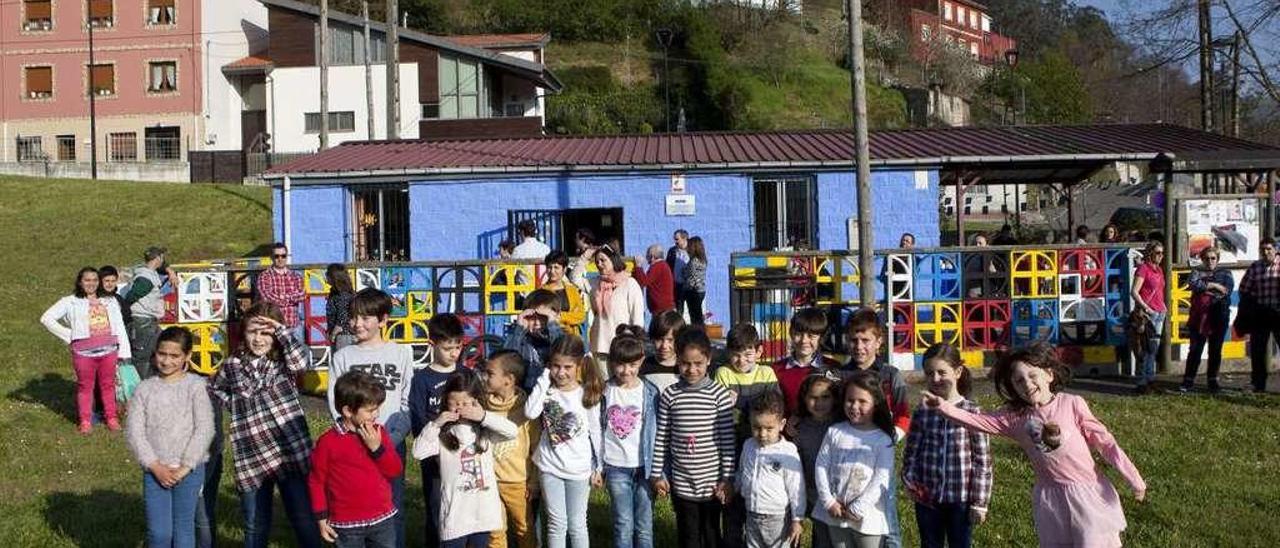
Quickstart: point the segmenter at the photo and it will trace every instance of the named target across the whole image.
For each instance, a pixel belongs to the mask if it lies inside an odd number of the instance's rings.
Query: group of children
[[[1041,545],[1118,546],[1125,519],[1115,490],[1092,464],[1091,447],[1122,473],[1140,501],[1146,489],[1136,469],[1080,397],[1060,393],[1070,374],[1047,350],[1036,347],[1009,353],[991,373],[1006,407],[986,415],[968,398],[969,374],[954,347],[936,344],[925,355],[926,393],[913,416],[904,380],[879,356],[885,333],[874,312],[857,313],[846,325],[850,362],[841,365],[823,356],[818,343],[828,327],[825,312],[800,309],[790,323],[791,354],[771,367],[758,364],[762,342],[752,325],[736,325],[727,336],[727,362],[712,372],[713,348],[706,333],[669,312],[654,317],[647,335],[639,326],[621,325],[609,346],[605,372],[588,356],[583,339],[556,329],[559,300],[531,294],[503,346],[474,371],[458,365],[464,330],[456,315],[436,314],[427,325],[433,345],[430,365],[414,371],[412,351],[380,336],[392,305],[386,293],[366,288],[352,299],[350,326],[356,342],[335,354],[330,367],[330,409],[336,424],[312,444],[291,376],[302,368],[300,345],[283,327],[272,305],[255,305],[243,317],[244,343],[208,383],[214,402],[229,411],[235,477],[246,519],[246,546],[265,546],[274,490],[279,489],[299,546],[318,546],[322,538],[342,546],[404,546],[403,481],[407,453],[420,463],[426,509],[425,546],[538,546],[537,508],[544,510],[547,547],[588,547],[587,502],[593,487],[610,493],[614,547],[653,546],[653,506],[657,497],[671,497],[680,547],[798,545],[806,518],[811,518],[813,547],[898,546],[897,482],[913,501],[924,546],[968,546],[973,525],[986,519],[992,480],[987,434],[1011,436],[1027,452],[1038,478],[1032,500]],[[184,373],[191,335],[178,326],[162,332],[156,360],[160,375],[140,385],[127,425],[131,447],[143,470],[149,537],[154,545],[189,546],[207,449],[217,436],[209,398],[190,396],[204,389],[204,381]],[[895,466],[895,444],[905,440],[904,463]]]

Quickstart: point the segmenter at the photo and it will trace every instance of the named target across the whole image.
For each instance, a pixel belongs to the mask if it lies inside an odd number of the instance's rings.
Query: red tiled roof
[[[270,68],[274,66],[272,61],[266,57],[254,55],[250,55],[223,66],[222,70],[234,70],[255,69]]]
[[[548,33],[524,33],[522,34],[490,34],[468,35],[445,35],[439,37],[457,44],[474,47],[484,48],[543,47],[550,38]]]
[[[725,132],[600,136],[568,136],[471,140],[352,142],[270,169],[268,175],[335,174],[357,172],[429,173],[472,170],[518,172],[558,170],[610,170],[747,167],[833,167],[853,162],[854,150],[852,134],[847,130],[799,130],[770,132]],[[918,163],[994,163],[1015,161],[1085,160],[1102,161],[1150,159],[1158,154],[1203,155],[1214,158],[1246,156],[1280,161],[1280,149],[1269,146],[1174,125],[1146,124],[1132,125],[968,127],[873,131],[869,139],[872,163],[883,165]]]

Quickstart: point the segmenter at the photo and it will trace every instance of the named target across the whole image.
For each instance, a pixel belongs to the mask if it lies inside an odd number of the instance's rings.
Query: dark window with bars
[[[754,180],[754,218],[755,250],[774,250],[784,248],[798,248],[817,249],[817,230],[816,184],[812,178],[759,178]]]
[[[352,238],[354,258],[358,261],[409,261],[409,202],[407,185],[390,185],[386,186],[361,186],[352,188],[354,225]]]

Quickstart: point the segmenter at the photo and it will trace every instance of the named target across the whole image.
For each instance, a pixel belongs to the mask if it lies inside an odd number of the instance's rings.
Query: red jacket
[[[772,366],[778,379],[780,389],[783,395],[788,418],[795,415],[801,405],[799,392],[804,379],[812,374],[822,374],[828,371],[836,371],[839,367],[839,363],[819,353],[814,359],[814,363],[801,365],[794,361],[793,356],[787,356],[776,361]],[[836,397],[836,410],[840,409],[840,398]]]
[[[312,456],[312,469],[307,479],[312,507],[316,519],[328,519],[333,527],[352,527],[375,523],[395,514],[396,509],[392,501],[390,480],[399,476],[403,469],[402,462],[385,428],[378,426],[383,441],[377,452],[370,452],[358,434],[336,426],[323,433],[317,441]]]
[[[659,261],[651,264],[647,272],[638,267],[633,269],[632,274],[641,287],[646,289],[647,306],[651,314],[656,315],[667,310],[675,309],[674,296],[674,285],[672,271],[665,261]]]

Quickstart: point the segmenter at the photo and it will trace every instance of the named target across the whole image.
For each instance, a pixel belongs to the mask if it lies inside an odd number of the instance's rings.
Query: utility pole
[[[1239,137],[1240,131],[1240,95],[1239,91],[1241,66],[1240,65],[1240,52],[1242,39],[1242,35],[1241,31],[1237,30],[1234,35],[1233,39],[1232,54],[1232,69],[1230,97],[1230,119],[1229,134],[1233,137]]]
[[[400,123],[400,92],[399,88],[400,80],[398,63],[399,59],[398,14],[398,0],[387,0],[386,7],[387,39],[386,65],[387,93],[387,139],[398,139]]]
[[[874,254],[872,226],[871,187],[869,162],[868,121],[866,101],[866,88],[864,46],[861,27],[862,19],[861,0],[846,0],[848,8],[848,29],[850,45],[851,83],[852,90],[854,135],[856,151],[856,185],[859,267],[860,279],[859,288],[861,306],[871,309],[875,304]]]
[[[1201,123],[1203,131],[1214,132],[1212,89],[1213,91],[1212,40],[1210,0],[1198,0],[1199,58],[1200,80],[1199,86],[1201,99]]]
[[[91,177],[93,181],[98,179],[97,153],[96,110],[96,88],[94,84],[95,64],[94,35],[94,25],[92,19],[86,19],[88,28],[89,46],[89,82],[88,87],[90,115],[90,149]]]
[[[318,45],[319,54],[320,104],[320,120],[319,149],[324,150],[328,148],[329,142],[328,94],[329,53],[327,48],[328,40],[328,0],[320,0],[320,25]]]
[[[364,54],[363,58],[365,75],[366,102],[367,140],[375,140],[374,103],[372,85],[371,61],[372,57],[369,12],[368,0],[362,0],[363,39],[364,43]]]

